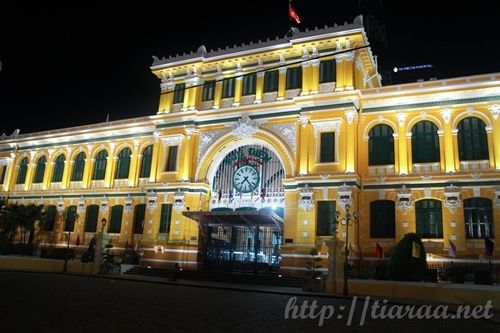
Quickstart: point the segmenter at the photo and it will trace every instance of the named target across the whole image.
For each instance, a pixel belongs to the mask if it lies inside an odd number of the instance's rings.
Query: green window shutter
[[[54,228],[54,226],[56,218],[57,211],[56,210],[56,206],[54,205],[49,205],[48,207],[47,205],[46,215],[46,219],[44,229],[46,231],[52,231]]]
[[[170,226],[172,211],[172,204],[162,204],[161,207],[160,225],[159,229],[159,233],[169,233],[170,231]]]
[[[394,142],[393,131],[391,127],[384,124],[374,126],[369,133],[369,165],[387,165],[394,164]]]
[[[388,200],[378,200],[370,203],[370,238],[395,238],[395,205],[394,201]]]
[[[130,148],[123,148],[118,155],[117,165],[116,168],[115,179],[125,179],[129,177],[129,173],[131,157],[131,152]]]
[[[299,65],[298,67],[288,68],[286,74],[286,90],[294,89],[298,89],[302,88],[302,69]]]
[[[209,101],[214,99],[215,87],[215,80],[210,80],[212,81],[207,81],[203,84],[203,88],[202,101]]]
[[[174,171],[176,171],[177,165],[177,156],[178,146],[169,146],[168,155],[166,163],[165,171],[169,172]]]
[[[54,168],[52,178],[52,182],[61,182],[63,177],[64,170],[65,164],[65,156],[61,153],[56,159],[54,166]]]
[[[467,239],[495,238],[493,220],[493,207],[491,199],[478,197],[476,198],[468,198],[463,201],[464,207],[464,217],[466,237]]]
[[[19,168],[16,184],[24,184],[26,180],[27,171],[28,165],[28,160],[29,159],[25,158],[20,162]]]
[[[489,158],[487,135],[484,122],[480,119],[476,117],[467,117],[460,121],[457,127],[458,131],[459,158],[461,161],[482,160],[488,160]]]
[[[439,162],[440,160],[439,142],[436,125],[429,121],[421,121],[413,126],[412,131],[412,163],[426,163]]]
[[[71,181],[82,181],[85,167],[85,162],[86,156],[84,152],[81,152],[75,157],[74,161],[71,179]]]
[[[110,225],[108,231],[110,233],[120,233],[121,229],[122,218],[123,212],[123,205],[116,205],[112,207],[111,212],[111,218]]]
[[[320,138],[320,163],[334,162],[335,160],[335,133],[333,132],[322,132]]]
[[[336,201],[317,201],[317,211],[316,236],[333,236],[333,222],[335,219]]]
[[[153,145],[150,145],[144,149],[143,152],[141,160],[140,178],[145,178],[150,176],[151,171],[151,167],[153,150]]]
[[[137,234],[143,234],[146,205],[144,204],[140,204],[135,206],[134,219],[134,233]]]
[[[265,93],[268,92],[273,92],[278,91],[279,77],[279,71],[277,70],[273,70],[275,71],[271,71],[265,72],[264,77],[264,85],[263,90]]]
[[[256,74],[254,73],[252,74],[248,74],[243,76],[243,89],[242,94],[243,96],[248,95],[252,95],[256,93]]]
[[[99,206],[97,205],[90,205],[86,207],[85,228],[85,232],[96,232],[97,230],[97,223],[99,212]]]
[[[173,103],[175,104],[179,103],[183,103],[184,99],[185,88],[185,84],[183,83],[179,83],[181,84],[176,84],[174,88],[174,92]]]
[[[94,168],[92,180],[104,180],[106,171],[107,161],[108,154],[106,150],[101,150],[97,155],[94,164]]]
[[[336,82],[336,63],[334,59],[330,59],[332,60],[328,60],[322,61],[320,63],[320,83]]]
[[[229,98],[234,97],[235,93],[235,78],[226,78],[223,80],[222,87],[222,98]]]
[[[5,179],[5,177],[7,166],[3,166],[0,168],[2,168],[0,179],[0,184],[3,184]]]
[[[424,238],[443,238],[442,213],[442,208],[441,201],[433,199],[425,199],[417,201],[415,206],[416,214],[416,233],[419,237]]]
[[[68,231],[73,232],[75,224],[77,211],[77,207],[76,205],[73,205],[69,206],[66,212],[66,216],[65,227],[64,231]]]
[[[43,181],[46,165],[46,158],[45,156],[41,156],[38,160],[36,165],[35,174],[34,178],[33,183],[42,183]]]

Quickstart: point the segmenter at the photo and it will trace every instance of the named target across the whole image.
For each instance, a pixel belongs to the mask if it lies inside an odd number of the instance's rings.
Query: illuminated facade
[[[12,202],[44,204],[51,217],[45,231],[37,236],[37,242],[65,246],[70,230],[72,246],[79,235],[82,244],[88,244],[103,218],[107,219],[106,231],[113,240],[115,250],[127,246],[143,249],[142,264],[164,266],[177,262],[189,268],[279,269],[283,274],[292,275],[303,272],[310,248],[315,246],[326,254],[324,241],[332,237],[332,222],[337,209],[343,216],[347,202],[359,213],[359,222],[349,229],[349,248],[355,253],[373,257],[377,242],[387,253],[408,231],[420,234],[429,253],[447,256],[450,241],[456,244],[457,256],[476,256],[484,252],[484,237],[494,240],[500,233],[500,73],[382,87],[360,18],[355,23],[295,34],[291,39],[279,39],[208,52],[203,46],[195,53],[164,59],[155,58],[151,70],[162,81],[158,113],[152,116],[0,138],[1,194]],[[345,230],[340,225],[337,236],[345,239]]]

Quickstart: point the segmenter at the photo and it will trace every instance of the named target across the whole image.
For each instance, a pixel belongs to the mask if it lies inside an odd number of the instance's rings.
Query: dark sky
[[[0,111],[2,116],[0,131],[9,134],[18,127],[24,133],[103,122],[108,112],[112,120],[156,114],[159,97],[159,82],[151,73],[152,55],[165,56],[196,50],[203,43],[208,49],[284,35],[288,28],[288,2],[283,0],[226,1],[175,1],[176,8],[170,7],[171,1],[163,1],[162,5],[142,3],[127,7],[123,2],[113,8],[87,1],[84,6],[25,6],[1,9],[0,34],[0,59],[3,64],[0,74]],[[374,17],[379,25],[370,20],[371,31],[369,37],[379,61],[385,84],[414,81],[418,78],[443,78],[500,71],[500,30],[497,17],[500,10],[494,6],[496,1],[469,1],[465,4],[455,1],[404,1],[358,0],[346,1],[294,0],[293,4],[302,21],[301,30],[353,20],[360,13]],[[410,73],[388,74],[394,66],[431,64],[434,68]]]

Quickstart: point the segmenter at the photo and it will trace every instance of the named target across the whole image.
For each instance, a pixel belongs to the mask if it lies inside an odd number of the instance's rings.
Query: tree
[[[389,275],[391,279],[398,281],[422,281],[427,266],[426,261],[426,255],[424,247],[420,238],[414,233],[408,233],[397,244],[390,258],[389,265]]]

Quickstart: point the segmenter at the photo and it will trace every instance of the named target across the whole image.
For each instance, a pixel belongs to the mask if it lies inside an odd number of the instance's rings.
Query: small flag
[[[80,244],[80,238],[79,234],[78,234],[76,242],[76,243],[77,248]]]
[[[450,240],[449,243],[448,252],[450,257],[456,257],[456,247],[454,243]]]
[[[383,256],[383,248],[379,245],[378,241],[376,244],[375,253],[378,258],[382,258]]]
[[[289,13],[290,17],[294,19],[297,23],[297,24],[301,24],[300,19],[298,15],[294,9],[290,1],[289,6]]]
[[[492,242],[489,238],[485,238],[485,255],[489,257],[491,257],[493,255],[494,247],[494,242]]]
[[[412,256],[416,258],[420,258],[421,251],[420,246],[419,244],[414,241],[412,243]]]

